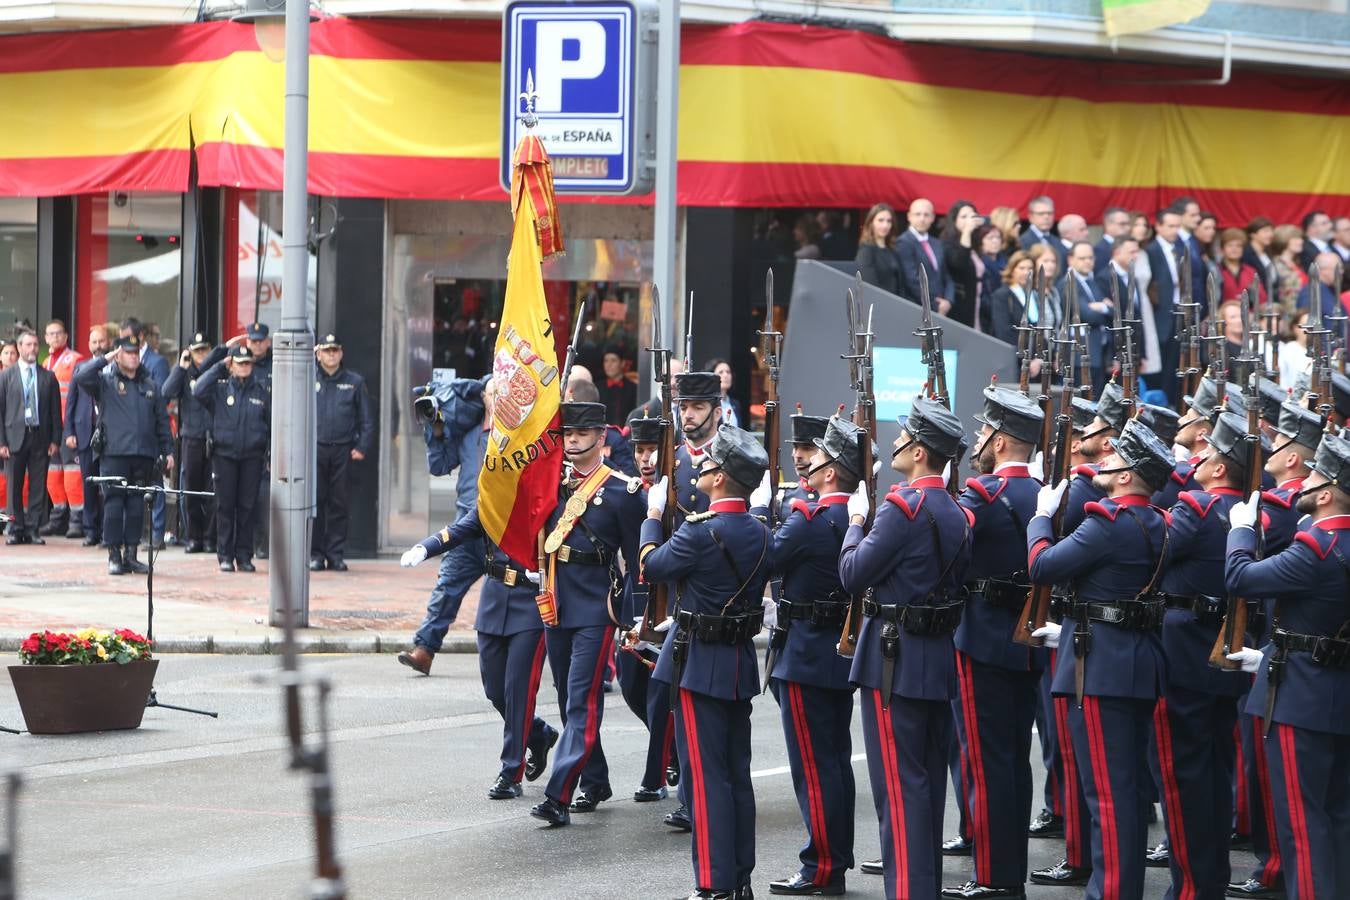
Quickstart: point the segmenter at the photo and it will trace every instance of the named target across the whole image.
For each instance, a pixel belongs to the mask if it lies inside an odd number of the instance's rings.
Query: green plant
[[[23,663],[31,665],[79,665],[109,663],[125,664],[130,662],[149,659],[151,655],[151,644],[145,637],[126,629],[111,631],[87,628],[73,634],[45,631],[32,633],[20,646],[20,656]]]

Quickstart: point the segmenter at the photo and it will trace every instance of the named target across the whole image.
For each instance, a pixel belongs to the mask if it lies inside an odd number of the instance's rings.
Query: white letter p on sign
[[[564,80],[588,80],[601,76],[605,66],[605,32],[602,25],[593,21],[558,21],[539,21],[536,26],[535,67],[537,99],[536,110],[543,112],[562,112],[562,85]],[[567,42],[575,42],[579,49],[575,59],[564,59],[564,48]]]

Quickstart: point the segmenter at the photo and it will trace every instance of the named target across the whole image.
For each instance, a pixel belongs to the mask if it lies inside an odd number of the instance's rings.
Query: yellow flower
[[[98,633],[96,629],[90,627],[78,631],[76,636],[83,640],[90,640],[95,638]]]
[[[95,635],[96,641],[105,642],[110,638],[110,632],[103,630],[98,630]]]
[[[106,647],[102,644],[96,644],[97,654],[100,659],[107,659],[107,652]]]

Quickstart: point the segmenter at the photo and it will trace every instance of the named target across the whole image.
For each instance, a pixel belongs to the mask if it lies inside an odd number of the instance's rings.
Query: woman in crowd
[[[1295,318],[1298,295],[1309,279],[1300,262],[1300,256],[1304,248],[1304,238],[1302,230],[1297,226],[1290,224],[1282,224],[1275,229],[1270,249],[1278,279],[1276,301],[1281,308],[1284,320],[1291,321]]]
[[[863,280],[893,294],[900,294],[900,269],[898,257],[894,251],[895,237],[895,214],[892,208],[884,203],[878,203],[869,210],[862,224],[858,248],[855,261]]]
[[[988,303],[991,336],[1015,346],[1017,342],[1017,327],[1021,322],[1024,308],[1030,293],[1034,264],[1027,252],[1018,250],[1010,256],[1002,276],[1002,284],[991,296]],[[1039,309],[1031,313],[1034,322],[1039,320]]]
[[[972,260],[976,273],[976,302],[975,317],[976,327],[982,332],[988,334],[992,331],[989,310],[991,298],[1002,284],[1002,267],[999,260],[1003,252],[1003,236],[1001,230],[991,222],[977,227],[972,239],[974,248],[971,252]]]
[[[1272,220],[1264,216],[1258,216],[1249,222],[1245,229],[1249,245],[1244,252],[1243,261],[1255,269],[1263,285],[1269,285],[1273,261],[1269,251],[1274,235],[1275,228]]]
[[[1304,328],[1308,317],[1308,311],[1301,311],[1284,332],[1278,355],[1279,387],[1286,389],[1294,389],[1301,373],[1306,369],[1308,360],[1307,349],[1307,335]]]
[[[954,283],[953,305],[947,316],[974,328],[978,287],[978,277],[975,259],[973,236],[974,230],[983,224],[983,218],[979,216],[973,203],[964,199],[953,202],[946,216],[946,222],[940,235],[947,269]]]
[[[1021,231],[1021,222],[1019,214],[1016,209],[1012,207],[1003,206],[994,208],[989,214],[989,223],[998,228],[1002,236],[1003,250],[999,257],[999,270],[1001,275],[1010,253],[1018,248]]]
[[[793,238],[796,245],[793,256],[798,259],[822,259],[822,254],[818,243],[818,230],[814,218],[808,214],[804,214],[797,219],[793,229]]]
[[[744,428],[749,424],[738,402],[728,394],[733,384],[733,373],[730,365],[726,360],[718,358],[709,361],[705,370],[714,373],[719,377],[721,394],[720,403],[722,410],[722,423]]]
[[[1026,251],[1033,264],[1033,271],[1040,271],[1044,273],[1045,282],[1048,286],[1047,309],[1050,316],[1049,326],[1057,328],[1063,316],[1063,306],[1057,285],[1060,277],[1058,257],[1049,245],[1042,243],[1033,246]]]
[[[1262,303],[1266,303],[1266,294],[1265,285],[1260,282],[1259,274],[1255,268],[1243,262],[1244,253],[1247,248],[1247,236],[1244,230],[1236,228],[1228,228],[1223,231],[1220,242],[1222,257],[1220,272],[1222,280],[1222,300],[1239,299],[1253,282],[1258,284]]]
[[[1215,244],[1218,230],[1216,215],[1202,211],[1200,220],[1193,235],[1202,250],[1202,257],[1208,269],[1214,271],[1218,264],[1219,255],[1216,251]]]
[[[1130,236],[1139,244],[1140,250],[1137,256],[1134,271],[1135,280],[1139,283],[1140,296],[1146,296],[1152,273],[1147,255],[1144,251],[1145,246],[1153,239],[1154,233],[1152,225],[1148,215],[1140,211],[1131,211],[1130,216]]]

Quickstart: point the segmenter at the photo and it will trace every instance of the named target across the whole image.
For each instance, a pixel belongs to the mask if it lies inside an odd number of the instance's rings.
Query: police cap
[[[748,489],[759,485],[769,465],[767,453],[759,441],[750,433],[731,425],[721,424],[708,450],[709,457],[732,479]]]
[[[719,376],[710,372],[685,372],[676,376],[675,391],[675,400],[702,401],[719,401],[721,396],[721,381]]]
[[[657,418],[648,418],[643,417],[631,419],[629,423],[630,433],[630,440],[634,443],[659,443],[661,439],[661,420]]]
[[[247,361],[252,362],[254,359],[254,355],[251,349],[245,344],[242,343],[232,348],[229,354],[229,358],[234,361]]]
[[[603,429],[606,425],[605,419],[606,407],[600,403],[576,401],[564,401],[561,405],[561,420],[563,429]]]
[[[188,346],[188,350],[193,350],[209,348],[212,346],[212,342],[208,340],[204,334],[199,332],[195,334]]]
[[[267,324],[260,322],[252,322],[247,327],[247,338],[250,340],[263,340],[267,338],[269,334],[269,328]]]
[[[840,416],[834,416],[828,420],[823,436],[814,439],[814,445],[833,461],[838,463],[855,476],[859,478],[863,477],[863,458],[861,450],[861,442],[867,439],[865,430]]]
[[[121,350],[132,350],[139,351],[141,345],[138,339],[133,334],[117,338],[115,345],[116,349]]]
[[[333,333],[327,333],[321,340],[316,343],[316,349],[322,350],[332,348],[339,349],[343,348],[341,342]]]
[[[1175,459],[1171,449],[1160,440],[1156,434],[1138,419],[1131,419],[1126,422],[1120,436],[1111,441],[1113,449],[1129,469],[1134,470],[1147,485],[1157,491],[1165,484],[1175,465]]]
[[[1044,416],[1042,410],[1028,398],[1017,391],[994,385],[984,388],[984,410],[973,416],[975,421],[1023,442],[1035,444],[1040,440]]]
[[[1300,445],[1312,450],[1316,450],[1321,440],[1324,431],[1321,415],[1292,400],[1282,404],[1277,430],[1283,436]]]
[[[943,404],[921,397],[916,397],[907,418],[901,421],[902,427],[919,443],[939,456],[951,459],[959,458],[964,454],[967,444],[959,418]]]

